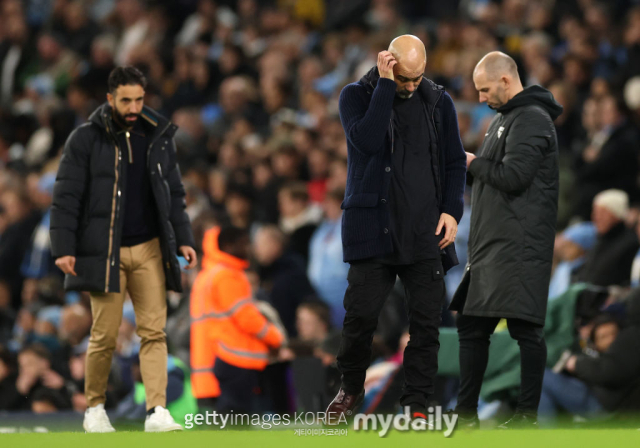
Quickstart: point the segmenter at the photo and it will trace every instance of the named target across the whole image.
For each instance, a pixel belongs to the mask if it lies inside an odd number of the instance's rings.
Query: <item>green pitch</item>
[[[434,432],[414,433],[391,432],[386,438],[380,438],[376,433],[349,430],[347,436],[297,436],[292,429],[271,431],[257,430],[235,431],[187,431],[178,433],[148,434],[137,431],[108,434],[52,433],[0,434],[0,447],[20,447],[67,448],[82,447],[101,448],[152,447],[156,448],[235,447],[260,448],[311,447],[329,447],[333,448],[348,447],[364,447],[368,448],[393,445],[407,447],[441,447],[454,448],[458,447],[523,448],[544,448],[559,447],[563,448],[606,447],[623,448],[640,446],[640,429],[603,429],[515,431],[482,430],[471,432],[457,432],[450,438],[444,438],[441,433]]]

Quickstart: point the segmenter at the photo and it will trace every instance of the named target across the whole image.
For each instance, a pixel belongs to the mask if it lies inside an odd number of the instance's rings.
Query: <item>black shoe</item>
[[[480,429],[480,422],[477,413],[467,413],[461,412],[454,410],[449,410],[444,413],[450,415],[457,414],[458,416],[456,423],[456,429]]]
[[[529,414],[520,412],[516,412],[511,419],[501,425],[497,426],[497,429],[538,429],[539,427],[536,414]]]
[[[342,421],[346,421],[347,418],[352,416],[353,413],[359,405],[363,402],[365,393],[364,388],[360,393],[356,395],[348,393],[343,389],[341,388],[337,395],[327,408],[326,413],[326,425],[337,425]]]

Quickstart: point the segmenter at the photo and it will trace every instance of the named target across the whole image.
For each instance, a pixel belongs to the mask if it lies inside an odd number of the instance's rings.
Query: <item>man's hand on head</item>
[[[394,80],[393,68],[397,63],[395,57],[388,51],[382,51],[378,53],[378,58],[377,65],[380,77],[389,79]]]

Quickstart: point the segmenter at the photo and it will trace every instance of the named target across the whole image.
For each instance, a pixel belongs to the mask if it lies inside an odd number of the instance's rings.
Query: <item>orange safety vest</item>
[[[202,269],[197,275],[191,290],[190,303],[191,328],[190,335],[190,352],[192,393],[197,398],[210,398],[220,396],[219,384],[213,373],[213,368],[215,361],[215,345],[208,335],[208,322],[196,319],[204,313],[207,294],[206,288],[208,271],[215,265],[214,252],[218,249],[217,240],[220,228],[214,228],[206,233],[203,240],[203,247],[204,255],[202,261]]]
[[[215,380],[212,370],[216,356],[235,367],[262,370],[267,366],[269,347],[279,347],[284,339],[282,333],[262,315],[256,306],[251,294],[251,287],[244,271],[248,267],[248,263],[219,250],[217,243],[218,227],[206,231],[203,244],[205,253],[203,260],[203,269],[196,279],[191,297],[191,344],[192,386],[197,397],[200,392],[198,380],[209,385],[203,384],[203,389],[210,393],[214,390],[211,379]],[[220,395],[216,380],[216,394],[212,396]],[[194,375],[199,376],[194,381]]]

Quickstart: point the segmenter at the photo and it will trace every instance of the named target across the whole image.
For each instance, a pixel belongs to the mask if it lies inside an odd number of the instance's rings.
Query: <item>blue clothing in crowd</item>
[[[347,276],[350,264],[343,262],[342,255],[341,219],[334,221],[326,220],[322,222],[313,235],[310,242],[308,272],[309,279],[313,287],[323,301],[330,306],[332,326],[341,329],[345,313],[343,302],[344,295],[348,285]]]

